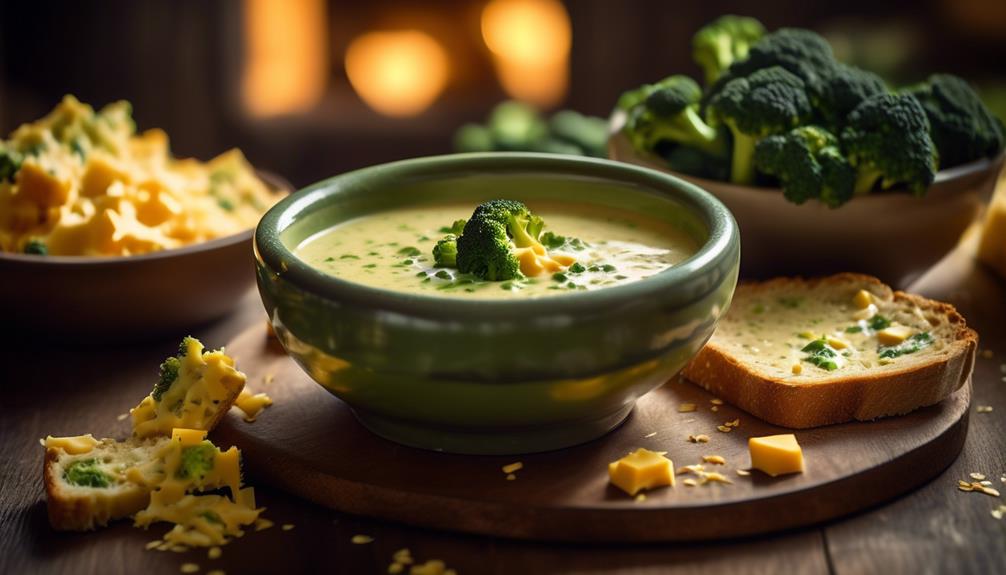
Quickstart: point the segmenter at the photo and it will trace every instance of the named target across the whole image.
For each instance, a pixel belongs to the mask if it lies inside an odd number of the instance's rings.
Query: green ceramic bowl
[[[656,171],[604,160],[537,154],[467,154],[414,159],[366,168],[316,183],[279,202],[260,222],[255,235],[258,286],[266,309],[283,346],[312,378],[351,406],[362,424],[379,435],[407,445],[451,452],[481,454],[527,453],[555,449],[591,440],[613,429],[629,415],[637,399],[675,375],[711,335],[719,317],[727,310],[736,282],[740,252],[738,231],[732,215],[720,202],[694,185]],[[471,300],[401,293],[352,283],[316,270],[294,255],[293,249],[311,235],[353,217],[408,206],[463,200],[473,206],[492,198],[573,201],[637,211],[669,222],[692,234],[702,247],[695,255],[676,266],[638,282],[597,290],[522,300]]]

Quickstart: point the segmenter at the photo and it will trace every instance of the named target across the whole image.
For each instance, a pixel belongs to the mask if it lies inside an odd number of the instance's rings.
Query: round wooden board
[[[813,524],[863,509],[912,490],[942,472],[959,454],[967,432],[971,382],[946,400],[905,416],[795,432],[805,456],[806,472],[773,479],[757,471],[741,477],[735,471],[749,467],[747,437],[791,432],[765,423],[727,404],[712,412],[711,394],[678,378],[642,398],[624,425],[603,438],[561,451],[522,456],[463,456],[420,450],[395,444],[370,433],[356,422],[348,406],[313,382],[258,325],[242,334],[226,348],[248,375],[248,388],[266,392],[276,401],[252,423],[245,422],[232,411],[212,436],[220,446],[238,445],[243,451],[245,469],[253,478],[340,511],[398,521],[414,525],[526,539],[613,542],[678,541],[742,536]],[[733,483],[684,486],[687,475],[677,475],[677,487],[652,490],[639,502],[608,483],[607,464],[640,447],[666,452],[677,467],[699,463],[703,455],[723,455],[725,466],[706,466],[726,475]],[[518,460],[524,464],[510,481],[500,467]],[[719,432],[716,426],[739,418],[740,426],[730,433]],[[678,406],[688,401],[699,406],[695,412],[678,413]],[[709,443],[688,443],[688,435],[708,434]]]

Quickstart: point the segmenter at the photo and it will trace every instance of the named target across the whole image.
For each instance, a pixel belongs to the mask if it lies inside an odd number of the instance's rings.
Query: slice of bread
[[[903,414],[940,401],[965,384],[973,369],[978,337],[953,306],[889,288],[874,277],[855,274],[842,274],[816,279],[784,278],[738,286],[728,313],[721,320],[712,338],[683,371],[685,377],[726,401],[770,423],[791,428],[803,428]]]
[[[58,441],[50,441],[46,449],[43,475],[47,498],[49,520],[54,529],[84,531],[105,525],[110,521],[130,516],[144,509],[150,501],[149,488],[129,477],[129,470],[152,460],[171,440],[166,437],[154,439],[118,442],[112,439],[99,440],[89,450],[67,449],[58,445]],[[83,484],[74,484],[74,479]]]

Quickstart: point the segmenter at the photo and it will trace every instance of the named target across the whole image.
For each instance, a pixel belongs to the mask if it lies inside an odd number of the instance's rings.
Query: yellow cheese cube
[[[749,449],[753,468],[758,469],[773,477],[785,474],[803,472],[804,468],[802,451],[794,434],[784,434],[771,436],[749,438]]]
[[[853,302],[857,309],[863,309],[868,307],[872,302],[874,304],[872,294],[868,291],[864,289],[860,289],[855,295],[853,299]]]
[[[172,441],[177,442],[183,447],[185,447],[199,444],[204,440],[207,434],[207,431],[203,430],[176,428],[172,429]]]
[[[896,345],[902,342],[912,334],[912,328],[905,326],[891,326],[877,332],[876,335],[879,343],[886,346]]]
[[[25,162],[17,173],[18,197],[29,201],[41,207],[45,208],[63,205],[67,201],[70,191],[70,182],[61,179],[55,175],[50,173],[39,165],[33,162]]]
[[[90,434],[80,436],[62,437],[57,437],[49,436],[44,439],[44,446],[48,449],[61,449],[67,453],[72,455],[90,452],[99,442]]]
[[[88,161],[81,183],[81,195],[88,197],[93,197],[104,195],[109,187],[117,181],[129,184],[131,180],[128,173],[114,164],[110,159],[100,156],[92,156]]]
[[[977,258],[997,272],[1001,277],[1006,278],[1006,195],[1001,188],[995,200],[988,208],[977,253]]]
[[[609,476],[611,483],[618,487],[630,495],[634,495],[643,489],[649,489],[665,486],[674,486],[674,471],[672,461],[664,456],[664,452],[656,452],[640,448],[619,460],[609,464]]]

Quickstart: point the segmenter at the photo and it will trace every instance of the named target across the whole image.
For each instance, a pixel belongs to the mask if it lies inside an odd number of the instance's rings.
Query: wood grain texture
[[[460,456],[400,446],[374,435],[357,423],[348,406],[318,385],[267,335],[265,325],[254,325],[227,346],[254,388],[266,391],[276,402],[252,425],[231,414],[216,433],[225,442],[242,446],[248,469],[269,484],[334,509],[422,526],[501,536],[545,540],[626,542],[699,540],[752,535],[812,524],[850,513],[909,491],[941,472],[958,454],[966,436],[970,386],[965,386],[946,401],[900,417],[796,431],[805,453],[806,472],[774,479],[755,471],[749,478],[736,475],[735,470],[749,467],[747,437],[789,433],[728,405],[715,406],[709,393],[678,378],[642,398],[627,422],[607,436],[580,446],[541,454],[518,456]],[[726,474],[734,483],[647,491],[646,500],[639,503],[608,483],[607,464],[640,447],[666,452],[678,467],[702,463],[702,455],[721,455],[728,465],[705,467]],[[501,466],[519,460],[524,463],[515,481],[507,481]],[[716,428],[737,418],[741,426],[726,434]],[[690,443],[687,437],[707,434],[709,443]],[[679,404],[695,404],[695,412],[678,413]]]

